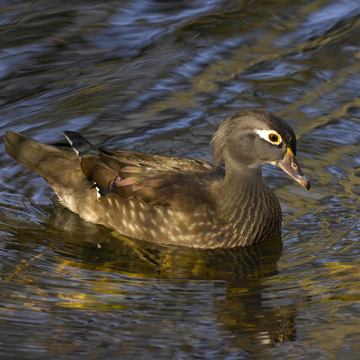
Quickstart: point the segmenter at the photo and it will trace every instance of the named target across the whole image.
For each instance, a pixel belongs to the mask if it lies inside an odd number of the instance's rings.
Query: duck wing
[[[124,151],[116,151],[112,152],[100,152],[96,155],[86,155],[81,157],[81,168],[86,177],[98,188],[100,195],[105,196],[111,192],[123,198],[141,200],[150,205],[168,206],[180,211],[190,212],[201,204],[211,203],[211,196],[208,188],[208,184],[214,172],[212,165],[200,160],[185,159],[163,156],[128,152]]]

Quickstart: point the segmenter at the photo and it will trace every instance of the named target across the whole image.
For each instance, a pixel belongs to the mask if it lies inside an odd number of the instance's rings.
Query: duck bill
[[[277,165],[279,167],[285,172],[291,176],[297,182],[308,190],[310,189],[310,183],[305,176],[301,170],[296,158],[290,148],[288,148],[285,156],[283,160],[279,161]]]

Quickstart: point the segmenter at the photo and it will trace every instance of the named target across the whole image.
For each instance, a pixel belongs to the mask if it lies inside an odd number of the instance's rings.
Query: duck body
[[[284,121],[265,111],[254,109],[239,113],[225,120],[212,140],[214,165],[197,159],[188,159],[123,151],[100,151],[79,134],[69,131],[63,132],[75,151],[43,144],[24,135],[10,131],[6,133],[6,151],[17,161],[43,177],[50,185],[58,196],[61,203],[87,221],[102,225],[130,237],[162,244],[201,248],[227,248],[255,244],[273,237],[280,231],[282,218],[280,206],[275,194],[264,181],[261,172],[262,164],[280,162],[289,169],[283,169],[306,187],[310,186],[296,163],[297,169],[291,169],[291,163],[295,161],[294,135]],[[273,130],[281,139],[282,145],[275,145],[261,138]],[[244,149],[260,139],[259,145],[253,144],[260,154],[266,149],[276,150],[274,154],[269,153],[262,155],[270,158],[263,160],[252,147],[249,155]],[[287,141],[287,132],[282,133],[283,121],[290,136]],[[241,135],[238,139],[231,125],[235,126]],[[225,161],[225,174],[218,166]]]

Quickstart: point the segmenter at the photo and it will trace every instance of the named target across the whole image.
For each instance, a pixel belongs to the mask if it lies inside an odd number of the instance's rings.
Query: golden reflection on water
[[[139,304],[137,300],[143,297],[150,299],[159,297],[154,288],[158,290],[164,283],[167,293],[165,299],[154,305],[156,309],[171,298],[180,304],[175,309],[175,317],[194,308],[191,298],[198,298],[213,303],[217,319],[223,330],[234,332],[234,342],[252,351],[274,343],[290,340],[294,338],[293,310],[282,310],[263,307],[261,303],[262,279],[276,273],[276,263],[281,255],[282,242],[279,237],[267,243],[241,249],[210,251],[161,247],[143,242],[136,242],[113,233],[103,236],[98,236],[96,240],[103,239],[104,243],[91,243],[91,252],[119,253],[119,249],[123,246],[123,257],[115,256],[113,260],[99,261],[94,256],[93,261],[87,262],[77,253],[70,253],[77,238],[63,238],[61,243],[53,243],[51,247],[53,252],[40,253],[17,265],[12,274],[3,280],[3,296],[8,298],[8,304],[2,311],[12,312],[15,317],[20,311],[53,312],[59,308],[76,309],[109,317],[109,311],[137,311]],[[12,292],[5,283],[17,284],[23,290]],[[148,317],[152,312],[152,306],[146,310]],[[194,289],[188,288],[189,282],[194,284]],[[55,219],[59,223],[59,210]],[[140,327],[142,320],[136,317]],[[195,285],[205,285],[204,289]],[[164,308],[165,313],[172,310]],[[65,209],[60,212],[69,213]]]

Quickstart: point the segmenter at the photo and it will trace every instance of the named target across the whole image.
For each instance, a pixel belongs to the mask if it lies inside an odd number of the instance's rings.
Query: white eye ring
[[[262,138],[268,142],[274,145],[278,145],[281,144],[282,140],[281,136],[279,135],[277,131],[273,130],[259,130],[255,129],[254,132],[256,133]]]

